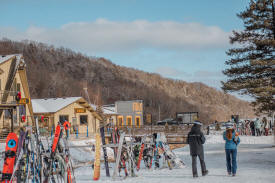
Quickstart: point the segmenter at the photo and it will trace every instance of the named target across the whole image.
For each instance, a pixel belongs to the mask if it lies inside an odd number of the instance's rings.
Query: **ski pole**
[[[87,138],[88,136],[88,125],[87,127]]]

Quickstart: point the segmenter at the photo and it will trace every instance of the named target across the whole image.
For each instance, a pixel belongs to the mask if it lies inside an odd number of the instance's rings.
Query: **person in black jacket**
[[[202,123],[198,121],[195,121],[193,126],[192,126],[191,130],[188,134],[188,136],[187,141],[190,147],[190,154],[192,157],[192,168],[193,176],[194,178],[198,177],[197,168],[197,155],[199,158],[201,166],[202,176],[204,176],[208,174],[208,170],[206,170],[206,166],[204,160],[204,152],[203,145],[205,142],[205,138],[201,130]]]
[[[253,136],[255,136],[255,125],[254,121],[251,121],[250,123],[250,127],[252,135]]]

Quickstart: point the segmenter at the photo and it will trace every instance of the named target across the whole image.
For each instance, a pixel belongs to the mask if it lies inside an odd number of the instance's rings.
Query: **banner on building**
[[[75,109],[75,113],[85,113],[86,111],[86,109],[84,108],[75,108],[74,111]]]

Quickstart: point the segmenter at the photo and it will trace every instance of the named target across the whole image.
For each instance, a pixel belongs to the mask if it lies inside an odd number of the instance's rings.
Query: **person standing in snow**
[[[263,122],[264,134],[266,136],[268,136],[269,130],[269,125],[267,120],[265,116],[262,121]]]
[[[254,121],[251,120],[250,124],[250,128],[251,130],[252,136],[255,136],[255,125]]]
[[[256,136],[261,136],[261,126],[262,126],[260,121],[259,118],[256,118],[255,124],[256,132]]]
[[[190,154],[192,157],[192,168],[193,176],[194,178],[198,177],[197,168],[197,155],[199,158],[201,166],[202,176],[204,176],[208,174],[208,170],[206,170],[206,167],[204,159],[204,152],[203,145],[205,142],[205,138],[201,130],[202,123],[197,120],[195,120],[194,124],[191,129],[191,130],[188,134],[187,143],[189,144],[190,148]]]
[[[228,175],[236,176],[237,166],[237,146],[240,142],[240,139],[237,132],[233,129],[233,126],[229,125],[226,127],[226,131],[223,133],[223,137],[225,141],[226,162],[226,163]]]

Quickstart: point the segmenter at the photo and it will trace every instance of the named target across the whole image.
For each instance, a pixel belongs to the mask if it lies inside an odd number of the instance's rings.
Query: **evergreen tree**
[[[228,67],[223,72],[228,78],[227,82],[222,82],[224,91],[232,92],[237,91],[241,94],[251,95],[256,101],[252,103],[256,108],[258,112],[267,112],[269,113],[275,110],[275,101],[274,97],[275,95],[275,19],[274,0],[251,0],[249,6],[246,10],[236,15],[244,22],[244,31],[233,31],[233,34],[230,38],[230,43],[237,45],[235,48],[228,49],[227,55],[231,58],[225,62]]]

